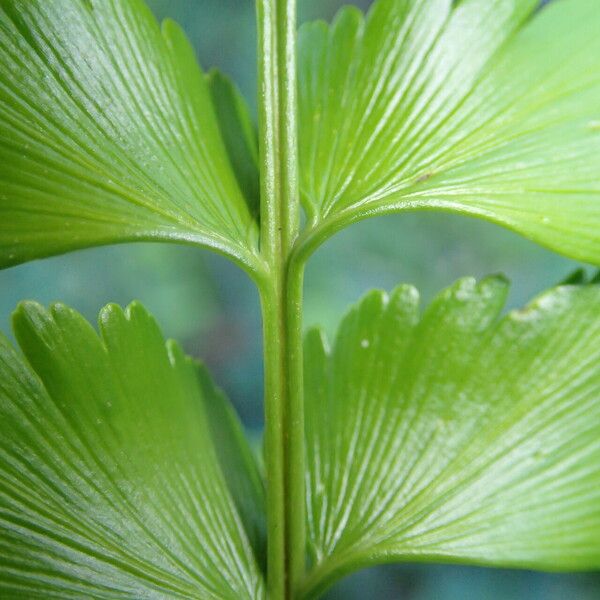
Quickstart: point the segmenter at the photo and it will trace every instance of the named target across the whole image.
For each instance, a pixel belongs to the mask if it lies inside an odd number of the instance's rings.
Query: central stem
[[[290,600],[304,570],[305,550],[304,517],[304,427],[302,384],[301,312],[303,269],[302,263],[290,260],[299,225],[298,160],[297,142],[296,44],[295,0],[257,0],[259,50],[259,119],[261,166],[261,251],[270,270],[260,286],[264,328],[265,384],[265,458],[267,473],[268,584],[270,597],[274,600]]]

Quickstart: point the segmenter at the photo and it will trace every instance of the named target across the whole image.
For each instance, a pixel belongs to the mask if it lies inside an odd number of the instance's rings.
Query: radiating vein
[[[264,584],[254,547],[254,531],[246,529],[250,510],[262,511],[260,490],[250,483],[243,484],[249,496],[242,500],[223,474],[218,451],[249,453],[232,429],[233,421],[222,425],[217,442],[207,416],[207,404],[227,401],[214,387],[206,386],[206,375],[172,343],[167,349],[153,321],[138,304],[125,311],[111,305],[101,314],[100,337],[77,313],[58,304],[49,312],[34,304],[25,304],[15,315],[15,332],[28,363],[24,362],[4,339],[0,342],[0,558],[0,596],[22,591],[30,597],[85,597],[255,599],[264,598]],[[227,461],[240,481],[255,479],[254,466],[246,457]],[[253,522],[265,517],[252,514]]]
[[[140,239],[177,240],[210,246],[227,254],[251,271],[257,268],[257,226],[227,154],[206,80],[182,31],[170,20],[160,28],[143,1],[92,0],[91,9],[84,0],[1,0],[0,5],[0,239],[0,267],[81,247]],[[34,245],[28,233],[36,231]]]
[[[462,280],[440,294],[419,317],[416,290],[403,285],[390,295],[371,293],[344,318],[330,352],[322,335],[312,331],[306,341],[307,463],[308,530],[314,570],[307,580],[305,592],[311,593],[330,582],[332,574],[383,561],[423,558],[481,564],[574,570],[600,567],[600,292],[598,284],[566,285],[546,292],[524,309],[499,317],[506,295],[506,282],[493,277],[477,284],[471,279]]]
[[[315,235],[368,216],[398,210],[439,209],[479,216],[508,227],[555,250],[584,261],[600,264],[600,133],[592,124],[600,122],[600,35],[600,5],[594,0],[561,0],[536,12],[536,0],[377,0],[365,17],[354,8],[342,10],[329,28],[322,23],[308,24],[300,30],[299,76],[301,193]]]

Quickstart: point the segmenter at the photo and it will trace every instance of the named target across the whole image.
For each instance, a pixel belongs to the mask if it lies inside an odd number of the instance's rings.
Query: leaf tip
[[[345,29],[346,27],[350,27],[353,29],[358,29],[363,25],[364,19],[364,15],[361,9],[353,5],[345,5],[336,14],[332,23],[332,30]]]
[[[178,23],[173,19],[169,17],[163,19],[160,25],[161,32],[166,41],[170,41],[173,37],[181,35],[182,31]]]
[[[538,296],[522,308],[513,310],[509,312],[508,317],[510,320],[518,322],[526,322],[535,321],[539,319],[546,318],[551,315],[558,315],[570,309],[577,294],[586,288],[583,286],[562,285],[549,290]]]
[[[186,354],[180,344],[175,340],[170,338],[166,340],[165,345],[170,364],[174,367],[181,365],[185,365],[197,367],[203,366],[201,362]]]
[[[39,331],[43,331],[55,321],[50,313],[41,303],[31,300],[26,300],[19,303],[11,315],[11,321],[12,329],[19,346],[23,349],[28,345],[28,341],[32,336],[37,337]]]
[[[460,278],[441,293],[444,298],[462,302],[489,300],[496,298],[503,304],[506,298],[510,283],[507,277],[502,274],[495,274],[483,278],[478,281],[475,277],[469,276]]]
[[[184,30],[176,21],[171,18],[165,18],[160,24],[160,32],[169,51],[174,55],[179,56],[179,55],[187,57],[189,59],[193,57],[195,64],[199,66],[197,61],[195,52]]]
[[[100,329],[104,330],[109,327],[118,319],[123,319],[124,317],[122,307],[115,303],[109,303],[101,308],[98,317],[98,324]]]
[[[128,304],[124,311],[125,318],[130,321],[136,318],[152,318],[150,314],[141,302],[137,300],[134,300]]]
[[[418,307],[420,300],[420,294],[415,286],[408,284],[399,284],[391,293],[391,302],[395,304],[407,305]]]
[[[301,24],[298,31],[299,43],[308,42],[314,34],[318,36],[322,39],[327,37],[329,29],[329,24],[323,19],[319,19],[317,20],[309,21]]]
[[[325,356],[329,354],[330,350],[329,342],[326,334],[320,327],[312,327],[306,332],[305,339],[306,345],[315,356]]]
[[[206,73],[206,78],[210,86],[215,85],[220,85],[229,87],[233,85],[230,78],[226,77],[222,71],[216,67],[211,67]]]
[[[13,313],[14,314],[23,312],[36,311],[41,311],[45,310],[42,304],[36,301],[32,300],[21,300],[17,305]]]
[[[493,296],[501,296],[504,302],[510,288],[510,281],[507,276],[501,273],[491,275],[487,276],[480,280],[476,287],[482,296],[486,298]]]
[[[379,289],[374,289],[365,293],[358,304],[359,309],[363,310],[380,310],[386,307],[390,301],[390,296],[387,291]]]
[[[563,280],[559,282],[559,286],[581,285],[586,283],[587,279],[587,274],[584,268],[578,268],[567,275]]]
[[[61,318],[66,315],[71,315],[76,314],[76,311],[67,305],[62,302],[58,301],[50,304],[49,309],[49,313],[54,319]]]
[[[40,320],[43,316],[47,314],[45,307],[37,301],[29,300],[25,300],[18,303],[11,316],[11,320],[15,333],[18,328],[27,322],[34,320]]]

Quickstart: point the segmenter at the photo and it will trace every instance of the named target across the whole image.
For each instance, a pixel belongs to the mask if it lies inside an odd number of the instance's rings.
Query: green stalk
[[[286,307],[287,321],[287,353],[288,403],[287,425],[286,482],[287,499],[286,512],[288,555],[287,563],[289,589],[295,594],[304,575],[306,553],[305,528],[305,455],[304,420],[302,315],[304,262],[289,260],[288,271]]]
[[[296,44],[295,0],[257,0],[259,72],[259,117],[261,168],[261,251],[268,266],[268,274],[260,285],[264,330],[265,379],[265,457],[267,472],[268,582],[270,597],[274,600],[291,599],[304,570],[305,551],[304,526],[304,426],[302,387],[302,352],[301,339],[303,263],[290,262],[290,257],[299,229],[298,155],[297,149]]]

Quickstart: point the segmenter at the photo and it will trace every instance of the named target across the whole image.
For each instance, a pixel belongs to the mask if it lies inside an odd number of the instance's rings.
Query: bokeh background
[[[137,298],[154,313],[167,336],[181,340],[188,352],[206,361],[219,384],[228,392],[252,436],[259,438],[262,425],[262,371],[260,314],[256,291],[242,272],[222,258],[197,249],[141,244],[89,250],[41,261],[0,272],[0,329],[10,331],[10,314],[19,300],[34,299],[46,304],[58,300],[68,303],[94,322],[99,308],[110,301],[126,304]],[[390,289],[402,281],[419,287],[424,302],[460,276],[504,272],[513,282],[508,307],[521,306],[542,290],[560,281],[580,265],[550,252],[496,226],[463,217],[422,213],[379,218],[350,227],[320,249],[309,265],[306,280],[306,326],[320,324],[331,336],[345,309],[371,287]],[[349,577],[330,592],[328,599],[424,600],[600,600],[600,575],[551,575],[527,572],[459,567],[402,565],[372,569]],[[216,65],[235,79],[254,109],[256,80],[254,3],[250,0],[148,0],[158,18],[172,17],[185,27],[205,70]],[[318,18],[330,19],[341,5],[342,0],[298,0],[300,21]],[[371,2],[364,0],[353,2],[366,9]]]

